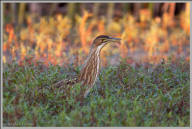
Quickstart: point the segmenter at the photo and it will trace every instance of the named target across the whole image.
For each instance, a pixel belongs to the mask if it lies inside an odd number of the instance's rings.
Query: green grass
[[[59,89],[49,86],[58,80],[65,78],[76,73],[70,68],[65,68],[58,66],[49,66],[48,68],[44,67],[40,64],[37,67],[32,64],[25,64],[25,66],[20,66],[14,62],[11,64],[4,64],[3,75],[3,126],[190,126],[190,105],[189,101],[190,87],[189,62],[180,59],[176,61],[169,61],[163,64],[156,66],[150,64],[131,66],[122,61],[119,66],[110,66],[102,69],[95,87],[91,91],[87,98],[83,100],[79,100],[79,96],[81,87],[78,83],[74,88],[65,89]],[[76,69],[79,73],[79,68],[75,68]]]

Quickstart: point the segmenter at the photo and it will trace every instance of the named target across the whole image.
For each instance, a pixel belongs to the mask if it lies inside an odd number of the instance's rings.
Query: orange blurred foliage
[[[187,34],[188,35],[190,35],[190,3],[187,3],[186,5],[185,12],[183,12],[180,16],[180,20],[181,18],[180,23],[181,26]]]
[[[35,22],[32,15],[27,15],[27,27],[23,27],[17,32],[12,24],[6,24],[4,28],[3,49],[3,62],[8,63],[10,59],[9,57],[11,53],[12,59],[15,59],[19,61],[20,65],[22,65],[24,60],[31,54],[31,62],[35,62],[42,61],[47,67],[50,63],[54,65],[59,64],[69,64],[72,60],[76,66],[82,64],[88,54],[91,43],[94,37],[103,34],[121,38],[121,44],[112,48],[106,46],[101,53],[102,63],[105,67],[109,63],[106,57],[116,54],[123,58],[127,58],[127,62],[133,63],[134,59],[129,57],[133,55],[140,55],[137,53],[142,53],[142,61],[157,63],[163,58],[166,60],[169,53],[173,53],[178,56],[184,52],[189,53],[189,47],[190,21],[190,10],[189,3],[187,3],[185,11],[180,14],[177,20],[179,24],[176,24],[176,17],[174,17],[174,4],[170,3],[164,7],[164,13],[162,17],[157,17],[153,18],[149,9],[141,9],[139,12],[139,21],[137,21],[133,15],[127,14],[117,20],[113,19],[109,24],[104,17],[95,19],[90,12],[84,10],[82,16],[76,15],[75,19],[76,24],[73,26],[70,18],[61,14],[49,17],[41,17],[39,22]],[[185,59],[189,62],[189,54]]]
[[[83,17],[81,18],[80,19],[79,31],[80,37],[81,42],[83,50],[86,52],[84,53],[88,53],[89,51],[87,44],[87,41],[86,36],[87,38],[90,34],[90,29],[88,34],[88,29],[86,29],[86,22],[88,18],[92,16],[93,15],[85,10],[83,12]]]

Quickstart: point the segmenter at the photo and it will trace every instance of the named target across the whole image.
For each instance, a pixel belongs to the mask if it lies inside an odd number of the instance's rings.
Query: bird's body
[[[97,78],[99,72],[100,66],[100,52],[103,46],[101,46],[97,48],[94,48],[94,50],[91,50],[89,55],[80,73],[79,80],[81,80],[83,86],[86,86],[87,84],[88,87],[84,95],[84,96],[88,96],[86,95],[88,94],[90,89],[92,88]]]
[[[108,36],[102,35],[101,35],[97,37],[96,38],[93,42],[88,56],[82,68],[78,77],[71,80],[63,80],[55,84],[58,86],[59,85],[72,85],[76,83],[80,82],[82,86],[86,86],[86,91],[84,92],[84,96],[85,98],[88,94],[90,90],[94,85],[96,80],[99,73],[100,65],[100,53],[102,49],[107,43],[112,42],[116,42],[120,40],[121,39],[116,38],[112,38]]]

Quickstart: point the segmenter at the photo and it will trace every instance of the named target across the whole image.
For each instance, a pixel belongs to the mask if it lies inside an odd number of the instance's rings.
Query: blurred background
[[[179,57],[183,57],[187,61],[189,61],[190,18],[190,3],[3,3],[3,63],[10,63],[15,59],[21,66],[25,60],[31,63],[43,62],[47,66],[49,64],[67,66],[68,64],[72,64],[78,66],[82,64],[88,54],[91,43],[96,36],[103,34],[117,37],[122,39],[121,44],[107,45],[103,50],[101,54],[102,62],[102,66],[115,65],[119,63],[120,59],[125,59],[130,64],[142,63],[146,62],[155,64],[158,63],[164,59],[165,61],[170,57],[175,60]]]

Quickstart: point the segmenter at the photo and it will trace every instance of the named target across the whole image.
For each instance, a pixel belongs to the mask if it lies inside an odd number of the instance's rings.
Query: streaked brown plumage
[[[55,84],[55,86],[66,85],[72,85],[80,82],[82,86],[86,86],[86,91],[84,92],[84,96],[85,98],[88,94],[90,90],[93,86],[94,85],[96,80],[99,73],[100,65],[100,53],[103,47],[107,44],[111,42],[117,42],[121,40],[118,38],[113,38],[105,35],[101,35],[97,37],[96,38],[93,42],[88,56],[82,68],[78,77],[73,79],[74,80],[63,80]]]

